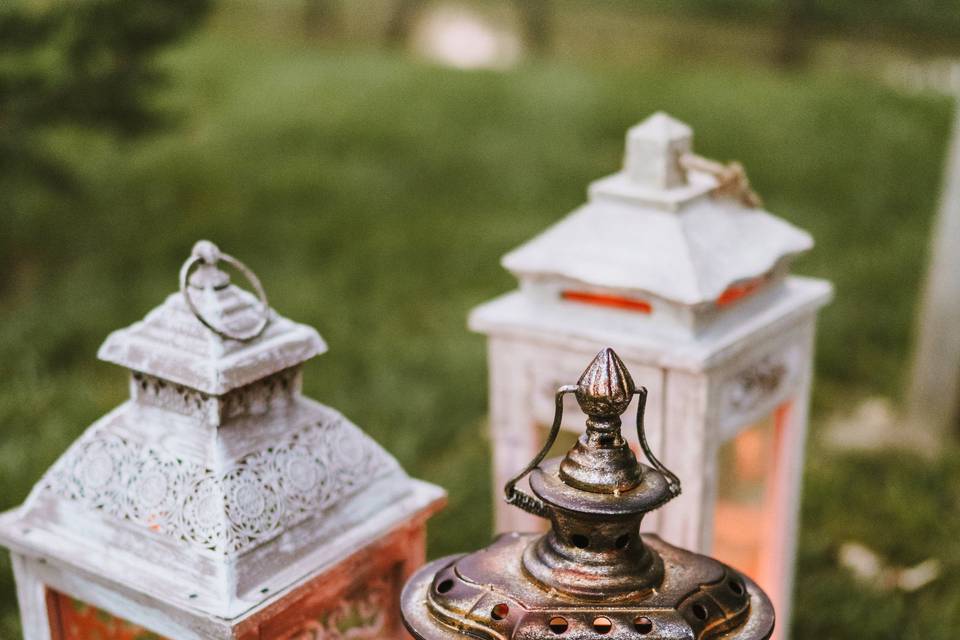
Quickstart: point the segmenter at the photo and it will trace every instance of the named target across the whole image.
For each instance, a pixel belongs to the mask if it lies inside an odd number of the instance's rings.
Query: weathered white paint
[[[25,638],[32,640],[50,640],[50,623],[47,616],[46,587],[37,574],[35,567],[36,560],[12,552],[11,557],[16,584],[17,596],[21,614],[21,625]]]
[[[0,516],[0,540],[13,551],[25,639],[49,640],[45,593],[47,586],[172,639],[231,638],[240,624],[309,581],[334,570],[345,558],[403,526],[422,521],[444,499],[442,489],[410,478],[393,458],[339,412],[301,395],[300,364],[327,348],[314,329],[284,319],[271,310],[271,322],[262,336],[245,343],[221,338],[201,325],[177,293],[139,323],[110,335],[100,356],[132,368],[131,399],[93,424],[36,485],[24,505]],[[195,293],[203,312],[233,327],[259,317],[256,298],[232,286]],[[421,558],[423,549],[409,549],[410,558]]]
[[[629,134],[627,170],[591,185],[589,203],[507,256],[503,264],[520,279],[520,288],[472,310],[469,327],[489,336],[490,410],[495,496],[501,497],[503,484],[525,466],[542,445],[542,427],[551,422],[556,386],[574,383],[599,348],[611,346],[620,354],[638,385],[648,386],[647,430],[654,453],[682,479],[683,495],[646,519],[643,526],[675,544],[708,553],[712,547],[719,446],[787,402],[794,406],[780,446],[785,448],[775,484],[781,512],[767,542],[763,571],[778,611],[778,638],[786,638],[793,569],[813,343],[812,336],[817,310],[831,298],[833,288],[825,281],[788,275],[792,257],[813,246],[809,235],[764,211],[746,209],[739,203],[709,196],[716,183],[711,176],[692,173],[677,180],[678,154],[689,151],[686,126],[661,115]],[[569,289],[644,300],[652,306],[650,313],[580,303],[563,298],[562,292]],[[543,529],[542,521],[498,500],[494,516],[497,531]],[[758,281],[756,291],[732,304],[720,305],[716,300],[733,284]],[[571,402],[564,415],[564,429],[582,431],[583,417]],[[624,432],[634,440],[633,427],[625,421]],[[642,168],[645,160],[658,166]]]

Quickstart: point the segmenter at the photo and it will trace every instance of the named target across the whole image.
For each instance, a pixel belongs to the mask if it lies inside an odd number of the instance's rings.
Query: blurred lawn
[[[906,96],[858,79],[801,74],[783,77],[758,71],[594,68],[539,64],[504,73],[459,73],[369,52],[337,53],[282,40],[242,42],[215,30],[169,56],[176,75],[170,104],[184,115],[178,130],[127,146],[62,130],[51,143],[75,163],[89,193],[72,196],[17,195],[16,207],[0,218],[0,244],[8,268],[0,281],[0,474],[3,509],[18,504],[41,474],[91,421],[125,398],[125,372],[95,360],[96,348],[109,331],[138,319],[176,287],[176,272],[196,238],[210,238],[257,270],[279,312],[320,328],[332,350],[307,368],[306,392],[342,410],[392,451],[412,473],[448,487],[452,502],[431,529],[431,555],[473,548],[488,542],[491,501],[483,426],[486,403],[484,342],[463,328],[469,308],[513,286],[498,257],[582,202],[587,182],[617,169],[625,129],[656,109],[666,109],[697,128],[697,150],[708,156],[742,161],[770,209],[814,233],[819,246],[797,269],[835,281],[838,299],[822,316],[816,415],[847,407],[866,393],[899,394],[949,123],[949,103],[939,98]],[[952,451],[934,465],[899,454],[826,456],[815,447],[807,482],[796,623],[797,638],[953,639],[960,624],[960,546],[957,542],[960,457]],[[836,547],[848,538],[864,542],[905,565],[936,555],[947,564],[944,578],[916,595],[893,596],[858,586],[835,566]],[[17,634],[12,576],[5,560],[0,569],[1,637]]]

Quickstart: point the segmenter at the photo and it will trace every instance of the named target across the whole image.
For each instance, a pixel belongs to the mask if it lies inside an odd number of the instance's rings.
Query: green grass
[[[169,103],[183,115],[178,129],[135,144],[121,144],[63,130],[50,143],[74,163],[86,191],[71,198],[17,194],[14,209],[0,217],[0,248],[6,268],[0,289],[0,507],[11,508],[85,426],[125,397],[124,372],[95,360],[96,347],[109,331],[138,319],[176,287],[176,273],[194,240],[207,236],[257,270],[279,312],[319,328],[332,350],[306,368],[306,393],[339,408],[390,449],[411,472],[450,489],[451,506],[431,523],[431,555],[474,548],[489,540],[491,498],[484,426],[486,405],[484,340],[464,329],[469,308],[514,286],[498,257],[581,203],[587,183],[618,168],[625,129],[656,109],[666,109],[697,128],[697,150],[708,156],[742,160],[770,209],[813,232],[819,244],[797,269],[835,281],[838,300],[823,313],[819,339],[817,415],[867,393],[899,394],[949,121],[949,105],[942,99],[906,96],[856,78],[661,67],[624,70],[540,64],[505,73],[462,73],[368,52],[328,51],[280,41],[239,41],[213,30],[169,58],[175,73]],[[904,458],[879,455],[822,459],[809,466],[797,609],[797,638],[952,638],[960,620],[960,579],[956,575],[957,456],[932,465]],[[903,565],[936,553],[949,565],[944,579],[912,597],[875,594],[850,582],[835,565],[836,545],[850,537],[877,546]],[[15,637],[16,623],[12,576],[0,565],[0,637]]]
[[[954,449],[934,463],[902,453],[824,457],[810,462],[807,469],[794,625],[795,637],[806,639],[831,638],[909,640],[944,640],[955,638],[960,619],[960,579],[956,576],[960,555],[957,533],[960,528],[960,483],[960,454]],[[842,543],[850,541],[864,544],[879,553],[888,564],[899,567],[911,566],[933,557],[942,563],[942,578],[911,595],[860,585],[845,572],[837,570],[834,560]]]

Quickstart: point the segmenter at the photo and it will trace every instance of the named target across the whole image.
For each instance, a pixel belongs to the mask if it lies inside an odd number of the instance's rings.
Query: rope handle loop
[[[717,181],[717,185],[711,193],[715,196],[729,196],[739,201],[747,208],[759,208],[763,206],[762,198],[753,190],[743,165],[735,161],[726,164],[689,152],[680,155],[678,162],[685,171],[696,171],[706,173],[713,176]]]

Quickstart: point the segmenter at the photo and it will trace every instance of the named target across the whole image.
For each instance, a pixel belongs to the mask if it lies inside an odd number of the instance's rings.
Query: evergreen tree
[[[196,27],[208,11],[212,0],[59,0],[46,4],[12,0],[0,3],[0,176],[42,181],[48,186],[64,186],[70,173],[44,150],[42,135],[49,129],[63,125],[75,125],[127,137],[144,133],[163,123],[166,116],[151,104],[151,97],[166,79],[154,62],[158,52]]]
[[[168,123],[170,115],[156,108],[154,98],[167,79],[155,60],[160,51],[198,26],[210,8],[211,0],[0,0],[0,275],[0,293],[13,284],[18,273],[37,265],[53,266],[72,250],[69,234],[57,233],[65,226],[83,224],[76,218],[83,210],[82,199],[85,194],[69,165],[50,149],[51,133],[65,127],[78,128],[129,139]]]

